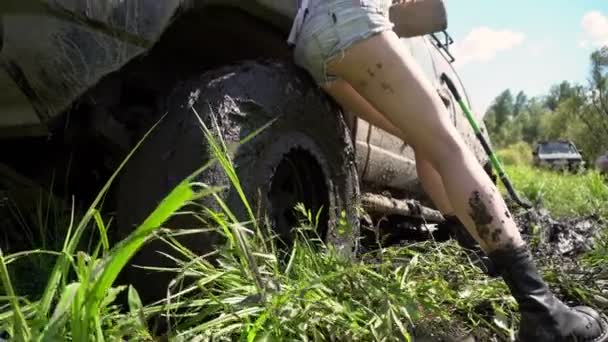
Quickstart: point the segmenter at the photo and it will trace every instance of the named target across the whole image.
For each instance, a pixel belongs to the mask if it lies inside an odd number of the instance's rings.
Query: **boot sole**
[[[608,316],[601,313],[592,314],[586,310],[590,308],[582,307],[584,308],[578,307],[574,307],[573,309],[581,313],[599,321],[601,331],[601,335],[594,339],[588,340],[581,340],[578,342],[608,342]],[[515,342],[527,342],[522,340],[521,340],[520,336],[516,336]]]
[[[608,318],[607,316],[603,314],[599,314],[599,318],[601,330],[603,331],[603,334],[599,337],[598,338],[591,341],[589,342],[608,342]]]

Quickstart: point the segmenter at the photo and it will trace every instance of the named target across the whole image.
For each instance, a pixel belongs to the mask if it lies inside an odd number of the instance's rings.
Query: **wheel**
[[[358,216],[359,185],[352,142],[346,125],[336,106],[297,68],[276,63],[246,62],[239,65],[211,71],[177,86],[167,100],[167,116],[144,142],[125,167],[119,183],[117,203],[117,226],[122,238],[130,233],[172,188],[208,161],[211,154],[198,119],[188,104],[193,102],[193,107],[209,128],[216,126],[228,146],[235,146],[233,163],[247,198],[253,208],[260,208],[261,217],[267,214],[274,230],[286,241],[290,240],[290,229],[298,224],[292,209],[299,201],[315,213],[322,208],[322,213],[318,233],[326,241],[349,253],[353,252],[358,231]],[[140,290],[145,301],[152,300],[165,293],[169,278],[129,268],[125,277]],[[168,261],[157,253],[157,249],[168,250],[156,241],[146,246],[133,259],[134,264],[168,266]],[[209,252],[219,241],[218,236],[198,234],[181,242],[198,254]],[[231,186],[221,196],[242,222],[251,220],[234,188]],[[229,182],[221,166],[215,165],[201,174],[197,180],[211,185],[228,186]],[[191,216],[178,215],[165,226],[179,228],[200,228],[200,222]],[[273,123],[244,144],[237,143],[276,118]],[[217,205],[210,198],[201,200],[203,205],[217,209]],[[347,220],[349,229],[342,229],[339,224],[341,216]]]

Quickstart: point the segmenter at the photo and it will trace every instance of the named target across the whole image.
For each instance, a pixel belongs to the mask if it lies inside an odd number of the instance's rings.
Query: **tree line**
[[[523,141],[532,145],[540,140],[559,139],[568,139],[573,141],[577,147],[583,150],[585,159],[592,161],[599,155],[608,152],[608,45],[593,52],[590,56],[590,69],[587,84],[574,84],[566,81],[553,85],[545,95],[530,98],[521,90],[515,95],[508,89],[499,94],[488,109],[484,119],[486,125],[494,146],[501,148]]]

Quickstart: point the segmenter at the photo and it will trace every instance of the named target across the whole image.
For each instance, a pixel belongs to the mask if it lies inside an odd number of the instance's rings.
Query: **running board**
[[[361,203],[363,208],[370,213],[389,215],[396,215],[423,219],[424,220],[430,223],[436,223],[443,222],[444,218],[440,212],[434,209],[425,206],[414,200],[401,200],[373,193],[363,193],[361,196]]]

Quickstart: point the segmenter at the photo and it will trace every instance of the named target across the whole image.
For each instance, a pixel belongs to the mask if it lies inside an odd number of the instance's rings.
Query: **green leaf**
[[[128,292],[128,302],[130,311],[132,314],[137,313],[143,308],[143,305],[139,295],[136,289],[131,285],[129,285]]]
[[[100,233],[101,241],[105,252],[106,251],[110,249],[107,234],[107,230],[100,213],[98,210],[95,210],[93,216]]]
[[[394,321],[403,337],[409,342],[411,341],[411,337],[407,330],[403,324],[400,320],[392,306],[389,307],[390,314],[393,320]]]
[[[52,302],[58,289],[62,276],[67,275],[69,270],[70,256],[73,255],[85,230],[93,217],[99,204],[105,196],[114,180],[135,152],[149,135],[164,118],[167,115],[165,114],[148,130],[132,150],[125,158],[116,170],[110,177],[94,200],[76,228],[72,236],[72,224],[68,227],[68,232],[64,246],[62,251],[63,253],[56,262],[40,302],[40,307],[37,313],[37,318],[40,322],[45,320],[51,308]]]
[[[140,326],[145,327],[146,321],[143,309],[143,305],[139,295],[137,291],[133,286],[129,285],[128,294],[128,302],[130,313],[134,316],[132,317],[137,317]]]
[[[508,320],[508,319],[504,313],[503,311],[497,310],[495,315],[494,318],[494,323],[501,329],[505,331],[509,332],[511,331],[509,327]]]
[[[103,310],[102,309],[107,307],[114,303],[119,294],[124,291],[128,287],[126,286],[120,286],[116,287],[112,287],[107,290],[105,295],[99,306],[99,311]]]
[[[67,285],[62,292],[59,300],[52,315],[39,339],[41,341],[51,340],[56,339],[65,327],[65,325],[68,313],[71,312],[73,301],[81,285],[79,282]]]
[[[12,285],[4,259],[2,249],[0,249],[0,282],[4,288],[8,295],[13,313],[15,336],[16,341],[28,341],[31,335],[31,333],[24,316],[22,312],[15,293]]]
[[[92,319],[105,293],[110,287],[118,275],[131,258],[141,247],[150,235],[162,225],[169,217],[193,198],[194,193],[186,179],[176,187],[169,194],[134,232],[127,239],[122,241],[111,250],[108,256],[105,260],[105,264],[98,279],[95,280],[86,302],[86,320],[88,321]]]

